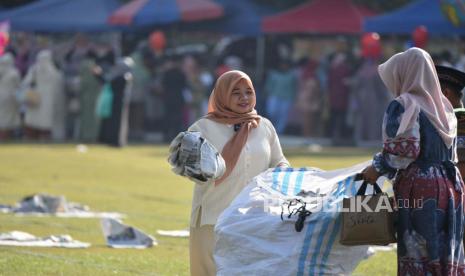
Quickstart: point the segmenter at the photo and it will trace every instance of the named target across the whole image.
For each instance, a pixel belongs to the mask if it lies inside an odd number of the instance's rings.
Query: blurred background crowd
[[[242,70],[253,78],[257,95],[257,110],[272,121],[279,135],[301,136],[311,139],[326,139],[334,145],[360,145],[380,142],[383,111],[391,99],[377,73],[377,65],[393,54],[415,45],[430,52],[436,64],[447,65],[465,71],[465,31],[462,1],[421,0],[387,1],[315,0],[306,1],[220,0],[171,1],[149,0],[120,1],[116,0],[37,0],[33,1],[6,1],[0,13],[0,110],[0,141],[39,141],[97,143],[122,146],[128,143],[167,142],[207,112],[208,98],[217,77],[228,70]],[[409,22],[409,16],[415,17],[418,13],[425,14],[420,21]],[[381,22],[390,16],[399,17],[386,25]],[[439,16],[442,20],[439,25],[436,21]]]

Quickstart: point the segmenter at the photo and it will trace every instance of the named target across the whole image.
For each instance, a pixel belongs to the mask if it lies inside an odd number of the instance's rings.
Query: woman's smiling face
[[[242,79],[236,83],[232,91],[230,100],[230,104],[229,108],[234,112],[241,114],[247,113],[252,111],[254,107],[256,102],[255,93],[253,89],[245,79]]]

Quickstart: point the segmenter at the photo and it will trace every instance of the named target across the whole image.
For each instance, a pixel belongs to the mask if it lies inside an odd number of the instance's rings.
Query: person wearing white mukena
[[[208,114],[190,126],[189,131],[199,131],[221,154],[225,160],[226,166],[226,172],[219,180],[203,183],[197,182],[194,189],[190,227],[190,263],[191,275],[202,276],[217,274],[213,256],[215,242],[214,227],[220,215],[253,177],[270,168],[278,166],[289,166],[288,162],[284,156],[275,129],[269,120],[258,115],[254,108],[256,103],[255,92],[251,80],[245,73],[236,70],[227,72],[220,76],[210,97]]]
[[[62,74],[53,62],[52,52],[49,50],[41,50],[38,54],[35,62],[29,70],[24,79],[23,84],[37,92],[38,96],[37,104],[33,106],[28,106],[25,117],[25,133],[27,138],[32,139],[48,139],[52,136],[60,136],[60,139],[64,138],[64,117],[65,115],[63,110],[64,106],[63,93],[63,78]]]
[[[20,120],[19,107],[17,102],[16,95],[20,85],[20,76],[19,72],[14,65],[14,59],[11,53],[7,53],[0,57],[0,141],[9,138],[13,135],[13,131],[20,126]]]

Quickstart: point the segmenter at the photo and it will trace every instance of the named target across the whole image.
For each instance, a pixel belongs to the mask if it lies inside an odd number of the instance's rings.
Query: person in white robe
[[[64,126],[65,107],[63,89],[63,78],[62,74],[53,63],[53,59],[51,51],[47,50],[43,50],[39,52],[35,62],[28,71],[23,81],[23,85],[36,93],[34,104],[28,104],[25,116],[25,133],[27,138],[34,139],[47,139],[53,136],[54,140],[60,140],[64,138],[65,131]]]
[[[11,138],[14,134],[14,131],[18,129],[20,125],[20,116],[19,107],[16,96],[20,83],[20,75],[14,64],[14,59],[12,53],[7,53],[0,57],[0,141]]]

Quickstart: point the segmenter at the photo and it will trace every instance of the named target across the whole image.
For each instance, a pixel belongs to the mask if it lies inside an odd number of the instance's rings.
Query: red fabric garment
[[[328,82],[329,98],[330,106],[331,110],[342,111],[346,111],[348,107],[349,95],[350,92],[348,84],[346,82],[348,77],[350,77],[350,69],[348,65],[346,60],[336,63],[333,61],[329,69],[328,76]]]
[[[299,76],[303,79],[314,78],[318,67],[318,63],[312,60],[309,60],[305,66],[303,67],[301,76]]]

